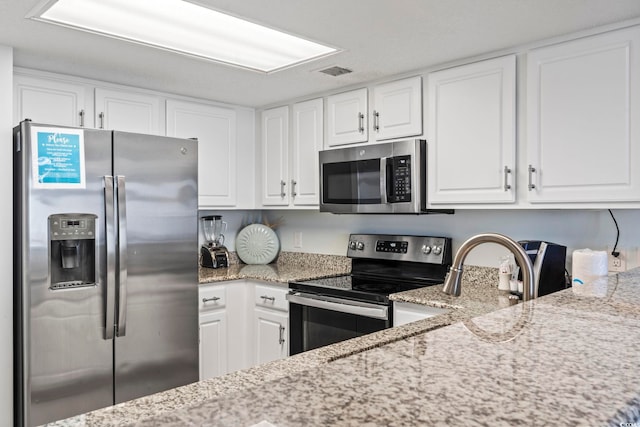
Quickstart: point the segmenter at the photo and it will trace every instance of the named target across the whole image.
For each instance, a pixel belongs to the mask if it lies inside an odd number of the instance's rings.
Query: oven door
[[[391,314],[388,306],[349,300],[329,296],[292,291],[286,296],[289,303],[290,327],[290,351],[291,355],[367,334],[391,327]]]

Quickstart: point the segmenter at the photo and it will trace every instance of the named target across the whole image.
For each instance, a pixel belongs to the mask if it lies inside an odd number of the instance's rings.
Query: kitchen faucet
[[[495,233],[483,233],[474,236],[465,241],[458,250],[454,258],[453,263],[447,276],[444,283],[443,290],[447,295],[460,296],[464,260],[470,251],[477,246],[483,243],[496,243],[510,250],[513,254],[522,271],[523,283],[523,300],[527,301],[536,297],[535,292],[535,283],[532,263],[521,245],[509,237]]]

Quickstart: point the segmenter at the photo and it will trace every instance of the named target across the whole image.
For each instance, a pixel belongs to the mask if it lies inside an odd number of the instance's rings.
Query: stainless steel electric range
[[[451,239],[446,237],[363,234],[351,234],[346,255],[352,259],[352,273],[348,275],[289,283],[290,335],[290,351],[291,355],[384,329],[393,326],[392,303],[389,299],[390,294],[443,283],[452,261]]]

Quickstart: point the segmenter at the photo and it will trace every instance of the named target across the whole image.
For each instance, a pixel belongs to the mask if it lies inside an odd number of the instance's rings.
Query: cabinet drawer
[[[288,311],[288,302],[286,299],[286,295],[288,292],[288,288],[283,287],[279,288],[268,286],[256,285],[255,290],[255,304],[259,306],[286,311]]]
[[[200,312],[204,312],[217,309],[224,308],[226,304],[226,294],[224,286],[211,286],[209,287],[200,287],[199,290],[198,304]]]

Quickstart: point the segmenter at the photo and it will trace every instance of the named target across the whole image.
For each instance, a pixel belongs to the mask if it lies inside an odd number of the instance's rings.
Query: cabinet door
[[[333,146],[361,142],[366,142],[368,139],[367,114],[368,108],[368,93],[366,88],[356,90],[330,96],[327,99],[327,146]]]
[[[288,206],[290,194],[288,169],[289,119],[289,106],[284,106],[263,111],[262,116],[261,150],[262,160],[261,180],[262,204],[266,206]]]
[[[640,120],[640,28],[634,27],[534,50],[527,55],[527,151],[529,170],[529,201],[534,202],[601,202],[640,201]]]
[[[315,99],[293,105],[293,134],[291,164],[292,177],[291,182],[291,191],[293,205],[319,205],[319,159],[318,154],[323,144],[323,99]]]
[[[288,314],[272,310],[267,310],[255,308],[255,318],[254,327],[256,351],[256,364],[258,365],[286,357],[288,354]]]
[[[97,127],[101,129],[105,129],[148,134],[164,135],[164,126],[160,126],[160,98],[155,96],[143,94],[126,92],[107,89],[97,88],[95,91],[95,122]]]
[[[27,76],[15,75],[14,80],[14,124],[28,118],[37,123],[78,127],[86,126],[91,128],[91,124],[86,122],[87,118],[85,114],[85,86],[52,80],[34,78]]]
[[[200,324],[199,333],[200,343],[199,347],[200,353],[200,380],[206,379],[223,375],[227,373],[227,329],[226,314],[225,310],[220,310],[200,315]]]
[[[418,135],[422,134],[422,80],[420,76],[392,82],[373,87],[374,109],[372,113],[373,129],[376,140],[381,140]]]
[[[429,110],[428,151],[428,200],[429,204],[484,203],[510,203],[515,201],[516,129],[516,58],[512,55],[430,73],[428,77],[428,106]]]
[[[167,112],[167,121],[166,132],[168,136],[198,139],[198,181],[199,208],[234,207],[237,201],[237,175],[239,171],[237,165],[236,138],[236,112],[232,109],[173,100],[167,100],[166,106]]]
[[[424,305],[411,303],[394,301],[393,306],[393,327],[398,326],[447,313],[451,310],[441,308],[426,306]]]

